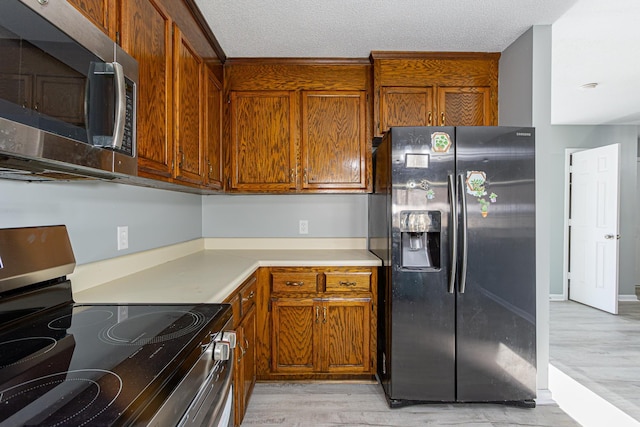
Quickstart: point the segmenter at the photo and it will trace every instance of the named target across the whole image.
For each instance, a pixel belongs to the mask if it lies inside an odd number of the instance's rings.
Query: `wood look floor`
[[[419,405],[389,410],[380,385],[376,384],[357,384],[341,383],[331,384],[271,383],[257,383],[242,426],[284,426],[307,427],[364,426],[396,426],[400,427],[437,426],[462,426],[485,427],[530,426],[569,427],[580,426],[557,406],[551,405],[539,406],[534,409],[527,409],[496,405],[477,404],[451,405],[441,404]]]
[[[619,302],[619,315],[613,315],[573,302],[550,302],[550,363],[575,380],[640,422],[640,302]]]
[[[533,410],[495,405],[420,405],[390,410],[387,405],[381,387],[377,384],[326,383],[322,384],[288,383],[258,383],[254,389],[243,426],[410,426],[471,426],[476,427],[505,426],[580,426],[556,405],[541,405]],[[640,422],[640,302],[620,302],[620,313],[616,316],[572,302],[551,302],[550,307],[550,361],[554,366],[631,416]]]

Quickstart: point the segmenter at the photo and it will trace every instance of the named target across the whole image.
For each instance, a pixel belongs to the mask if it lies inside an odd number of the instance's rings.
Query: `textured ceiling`
[[[551,24],[576,1],[574,0],[343,0],[195,0],[228,57],[368,57],[371,50],[465,51],[501,52],[533,24]]]
[[[276,0],[195,0],[225,53],[229,58],[248,57],[335,57],[366,58],[372,50],[427,51],[470,51],[501,52],[533,25],[553,24],[552,101],[552,124],[600,124],[605,123],[640,124],[640,24],[640,0]],[[591,91],[579,90],[578,86],[589,82],[599,82],[599,86]]]

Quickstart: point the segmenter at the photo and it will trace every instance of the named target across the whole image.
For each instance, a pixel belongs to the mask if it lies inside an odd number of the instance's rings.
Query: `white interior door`
[[[608,146],[572,153],[571,208],[570,231],[570,266],[569,299],[615,314],[618,312],[618,255],[619,223],[619,143]]]

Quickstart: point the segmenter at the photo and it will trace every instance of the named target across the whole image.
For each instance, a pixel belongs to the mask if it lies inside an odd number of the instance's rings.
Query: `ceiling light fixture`
[[[595,89],[598,85],[598,83],[594,82],[590,82],[592,83],[587,83],[580,86],[580,89],[586,90],[589,89]]]

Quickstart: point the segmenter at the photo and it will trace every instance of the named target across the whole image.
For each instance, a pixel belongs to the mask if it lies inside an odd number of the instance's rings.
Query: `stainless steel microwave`
[[[0,126],[0,177],[27,180],[70,179],[88,177],[110,179],[137,174],[136,137],[136,119],[138,68],[137,62],[72,6],[63,0],[1,0],[0,5]]]

